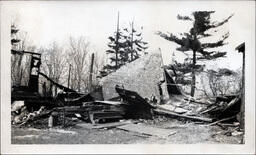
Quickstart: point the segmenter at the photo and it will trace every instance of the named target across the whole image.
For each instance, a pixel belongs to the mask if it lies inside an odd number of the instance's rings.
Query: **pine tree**
[[[107,38],[111,41],[108,44],[109,49],[106,52],[108,56],[109,54],[110,63],[105,66],[108,70],[112,70],[110,71],[116,70],[122,66],[123,65],[124,65],[128,58],[125,53],[125,52],[124,48],[126,47],[125,42],[121,40],[123,36],[122,37],[122,32],[118,31],[117,33],[116,31],[114,35],[118,37],[109,36],[109,38]]]
[[[100,71],[101,76],[105,76],[110,73],[118,69],[125,64],[133,61],[140,57],[141,53],[147,49],[146,45],[149,43],[142,41],[142,33],[137,32],[134,28],[134,26],[133,21],[129,28],[127,27],[120,30],[119,27],[119,15],[118,13],[117,30],[113,36],[109,36],[108,38],[110,42],[108,44],[109,49],[106,52],[109,57],[110,61],[110,63],[109,63],[102,68],[104,69]]]
[[[149,43],[143,41],[142,34],[143,33],[136,31],[134,27],[134,23],[133,21],[130,25],[130,28],[124,28],[123,30],[125,35],[123,36],[125,40],[126,45],[125,50],[125,55],[128,60],[128,62],[131,62],[135,60],[140,57],[141,54],[139,53],[145,52],[145,51],[148,47],[145,46]],[[141,27],[141,31],[143,28],[144,27]]]
[[[106,72],[108,73],[113,71],[117,69],[121,66],[121,62],[122,60],[120,56],[122,52],[124,52],[122,47],[122,43],[120,41],[121,31],[120,33],[119,26],[119,11],[118,13],[117,26],[117,30],[114,34],[114,36],[110,36],[107,38],[111,41],[108,44],[109,49],[106,51],[107,55],[110,55],[109,60],[110,58],[110,63],[109,63],[105,66],[104,67],[102,72]]]
[[[229,36],[229,32],[225,33],[218,41],[209,43],[203,43],[202,39],[208,37],[212,36],[214,35],[209,32],[209,30],[217,28],[228,22],[229,20],[233,15],[233,14],[228,17],[222,21],[221,22],[215,21],[213,22],[211,19],[211,14],[215,13],[215,11],[196,11],[194,12],[193,12],[191,17],[189,16],[184,16],[178,15],[176,19],[180,20],[193,22],[193,26],[191,27],[190,31],[185,33],[181,33],[181,38],[178,37],[173,34],[168,34],[158,31],[157,34],[158,35],[163,38],[169,41],[171,41],[176,43],[181,46],[176,49],[186,54],[188,53],[185,52],[192,52],[192,57],[188,56],[187,60],[188,59],[191,65],[192,78],[191,87],[191,96],[194,96],[195,90],[196,78],[195,73],[197,68],[201,65],[197,65],[197,61],[209,60],[213,60],[222,57],[226,56],[226,52],[223,52],[214,50],[210,50],[210,49],[220,47],[226,45],[225,41]]]

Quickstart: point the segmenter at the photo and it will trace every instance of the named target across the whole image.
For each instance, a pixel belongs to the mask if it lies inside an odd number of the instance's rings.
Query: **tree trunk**
[[[78,82],[77,85],[78,83],[77,88],[78,92],[82,91],[80,89],[81,82],[81,78],[78,78]]]
[[[118,39],[119,41],[119,11],[118,13],[117,27],[116,38],[116,46],[115,53],[116,51],[115,55],[116,53],[115,67],[117,71],[118,68],[118,58],[119,44]]]
[[[132,21],[132,26],[131,39],[131,61],[133,61],[133,51],[134,53],[133,48],[133,23]]]
[[[92,53],[91,60],[90,68],[89,79],[89,92],[93,91],[92,90],[92,79],[93,71],[94,57],[94,53]]]
[[[195,72],[196,58],[196,51],[193,51],[193,62],[192,75],[191,90],[191,96],[193,97],[195,92],[195,88],[196,80]]]

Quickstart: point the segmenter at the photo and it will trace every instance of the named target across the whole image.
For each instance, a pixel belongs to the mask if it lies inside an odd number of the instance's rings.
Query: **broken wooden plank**
[[[128,121],[119,122],[107,123],[101,124],[97,124],[93,126],[93,129],[97,129],[108,128],[113,128],[124,125],[133,123],[137,123],[139,121],[135,121],[127,120]]]
[[[232,133],[232,132],[236,131],[239,127],[237,127],[223,131],[217,132],[213,134],[212,133],[212,137],[215,137],[217,135],[228,135],[228,133],[231,137]]]
[[[172,116],[185,118],[189,119],[202,121],[207,122],[212,122],[212,119],[210,118],[201,117],[193,116],[189,116],[175,113],[170,111],[157,109],[154,109],[154,113],[155,112],[159,114],[168,115]]]
[[[162,138],[166,138],[171,135],[175,134],[177,132],[172,131],[169,129],[155,128],[157,127],[148,126],[140,124],[128,124],[126,125],[119,126],[116,128],[120,129],[133,132],[139,133],[152,136],[156,136]]]
[[[86,129],[93,129],[94,125],[90,123],[80,123],[75,125],[77,126],[75,127]]]
[[[96,100],[96,101],[93,102],[96,103],[100,103],[112,105],[124,105],[122,104],[128,105],[128,104],[117,101],[100,101]]]
[[[102,129],[107,128],[107,129],[111,128],[115,128],[115,127],[124,125],[133,123],[137,123],[139,121],[126,120],[126,121],[118,122],[106,123],[102,124],[98,124],[84,123],[80,123],[75,125],[78,127],[88,129]]]
[[[217,106],[213,106],[201,112],[200,113],[200,114],[204,114],[216,109],[217,108],[219,108]]]
[[[66,87],[56,82],[43,73],[41,72],[37,73],[42,76],[48,80],[53,84],[57,86],[59,88],[66,92],[71,92],[78,93],[76,91]]]
[[[222,127],[235,127],[239,126],[239,124],[235,124],[223,123],[218,123],[216,124]]]
[[[225,118],[217,121],[210,124],[207,125],[209,126],[214,125],[221,122],[225,121],[230,120],[236,117],[237,116],[233,116],[231,117]]]
[[[183,108],[181,108],[171,105],[173,104],[166,104],[162,105],[156,106],[160,109],[171,111],[179,114],[183,114],[189,111]]]

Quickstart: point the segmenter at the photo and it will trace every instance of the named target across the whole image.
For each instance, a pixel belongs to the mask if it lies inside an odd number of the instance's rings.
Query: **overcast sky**
[[[164,63],[167,64],[171,61],[172,52],[175,52],[175,59],[183,58],[179,51],[175,50],[177,46],[176,44],[165,40],[154,33],[157,31],[170,32],[176,34],[189,30],[190,26],[189,22],[176,20],[177,14],[186,15],[191,15],[192,11],[205,10],[213,10],[217,12],[213,15],[213,20],[221,20],[234,13],[230,21],[220,28],[220,30],[213,39],[218,39],[222,33],[229,31],[231,36],[226,41],[230,43],[221,49],[228,52],[227,58],[211,62],[210,66],[216,66],[217,63],[220,67],[225,67],[235,69],[241,67],[243,57],[234,50],[236,46],[243,42],[246,42],[246,50],[249,52],[254,52],[255,16],[254,1],[195,1],[191,2],[165,1],[104,1],[81,1],[73,2],[67,1],[55,2],[43,1],[33,2],[26,1],[22,2],[2,2],[6,13],[10,13],[12,20],[15,20],[19,28],[24,31],[27,31],[30,38],[37,47],[46,46],[55,40],[61,44],[66,44],[68,36],[87,36],[91,44],[91,50],[104,54],[107,48],[108,36],[112,35],[116,29],[117,17],[117,12],[120,11],[120,26],[125,28],[134,18],[135,28],[143,26],[143,32],[144,40],[149,42],[149,52],[155,51],[161,47]],[[213,41],[212,39],[207,41]]]

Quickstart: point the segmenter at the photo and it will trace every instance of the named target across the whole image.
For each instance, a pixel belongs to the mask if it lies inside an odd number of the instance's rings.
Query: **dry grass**
[[[159,128],[168,129],[172,132],[176,132],[175,134],[165,138],[161,138],[154,136],[145,136],[141,134],[117,129],[115,128],[106,130],[104,129],[91,129],[79,128],[74,126],[66,129],[65,130],[56,128],[52,130],[46,129],[24,128],[12,127],[12,134],[11,140],[12,144],[189,144],[206,143],[237,144],[241,141],[242,136],[230,136],[219,133],[227,131],[217,126],[208,126],[197,124],[185,120],[181,121],[174,119],[159,116],[152,120],[144,120],[142,124]]]

